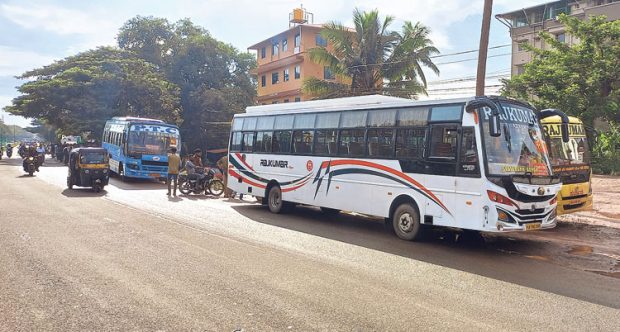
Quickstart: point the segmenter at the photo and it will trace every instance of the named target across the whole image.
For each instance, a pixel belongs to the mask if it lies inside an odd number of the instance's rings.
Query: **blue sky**
[[[173,21],[186,17],[209,30],[214,37],[229,43],[242,50],[287,28],[288,14],[295,7],[299,6],[299,1],[275,0],[181,0],[175,1],[153,0],[81,0],[0,0],[0,59],[0,109],[8,104],[18,93],[15,88],[21,81],[13,78],[25,71],[100,45],[114,45],[118,28],[127,20],[137,15],[163,17]],[[478,48],[482,7],[483,0],[386,0],[382,1],[358,0],[303,0],[304,7],[314,14],[315,23],[335,21],[350,25],[353,8],[378,9],[381,14],[395,16],[397,20],[392,29],[399,29],[404,20],[420,21],[431,28],[433,40],[443,54]],[[476,75],[476,61],[468,61],[459,63],[440,65],[441,76],[427,75],[429,81]],[[539,0],[494,0],[494,14],[515,10],[533,5],[548,2]],[[509,44],[510,40],[507,28],[493,18],[489,46]],[[487,73],[504,72],[509,69],[510,56],[489,58]],[[448,62],[476,57],[475,53],[435,59],[437,63]],[[24,126],[29,122],[25,119],[1,113],[4,117],[5,122]],[[489,51],[489,55],[510,53],[510,46]],[[473,87],[473,81],[465,85]]]

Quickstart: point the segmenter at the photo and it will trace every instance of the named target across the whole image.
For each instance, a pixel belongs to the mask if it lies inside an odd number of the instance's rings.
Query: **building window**
[[[300,33],[297,33],[294,38],[294,46],[295,48],[300,47],[301,42],[301,38]]]
[[[288,41],[286,38],[282,40],[282,52],[287,52],[288,50]]]
[[[284,99],[283,103],[284,102],[285,103],[289,103],[289,99]]]
[[[263,75],[261,77],[261,87],[265,87],[266,85],[266,77],[267,76]]]
[[[321,34],[316,34],[316,39],[315,37],[316,45],[322,47],[326,47],[327,45],[327,40],[322,37]]]
[[[279,73],[277,72],[273,72],[272,75],[272,84],[277,84],[279,81]]]
[[[301,100],[301,98],[299,97],[295,97],[294,101],[296,102],[300,102]]]
[[[262,58],[263,60],[266,56],[266,47],[262,47],[260,51],[261,60]]]
[[[294,77],[295,79],[299,79],[301,75],[301,72],[300,65],[296,65],[294,71]]]
[[[335,78],[330,68],[326,66],[324,68],[324,79],[327,80],[333,80]]]
[[[516,74],[519,75],[523,74],[525,71],[524,65],[516,65]]]
[[[565,33],[561,32],[563,33],[560,33],[556,35],[555,36],[556,40],[559,42],[564,43],[566,42],[566,38]]]
[[[277,56],[279,53],[279,44],[277,43],[273,43],[272,46],[272,56]]]
[[[284,82],[289,81],[289,68],[285,68],[287,69],[284,69],[283,74],[283,78]]]

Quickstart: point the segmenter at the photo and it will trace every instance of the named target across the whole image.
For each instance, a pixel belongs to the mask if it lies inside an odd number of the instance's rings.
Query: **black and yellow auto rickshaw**
[[[69,157],[68,170],[67,185],[69,189],[73,189],[73,186],[88,187],[92,187],[93,191],[100,192],[109,182],[109,164],[107,151],[103,148],[78,148],[72,150]]]

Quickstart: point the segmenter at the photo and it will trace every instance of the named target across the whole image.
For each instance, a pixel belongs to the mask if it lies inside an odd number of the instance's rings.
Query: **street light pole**
[[[492,0],[485,0],[484,3],[483,17],[481,29],[481,33],[479,49],[478,60],[477,74],[476,83],[476,96],[483,96],[484,94],[487,56],[489,37],[491,15],[492,13]]]

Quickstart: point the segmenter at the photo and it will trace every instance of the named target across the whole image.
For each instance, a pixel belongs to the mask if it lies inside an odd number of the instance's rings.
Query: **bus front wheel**
[[[415,207],[408,203],[405,203],[398,206],[392,217],[392,227],[395,234],[401,239],[409,241],[419,240],[422,236],[423,231],[418,211]]]

